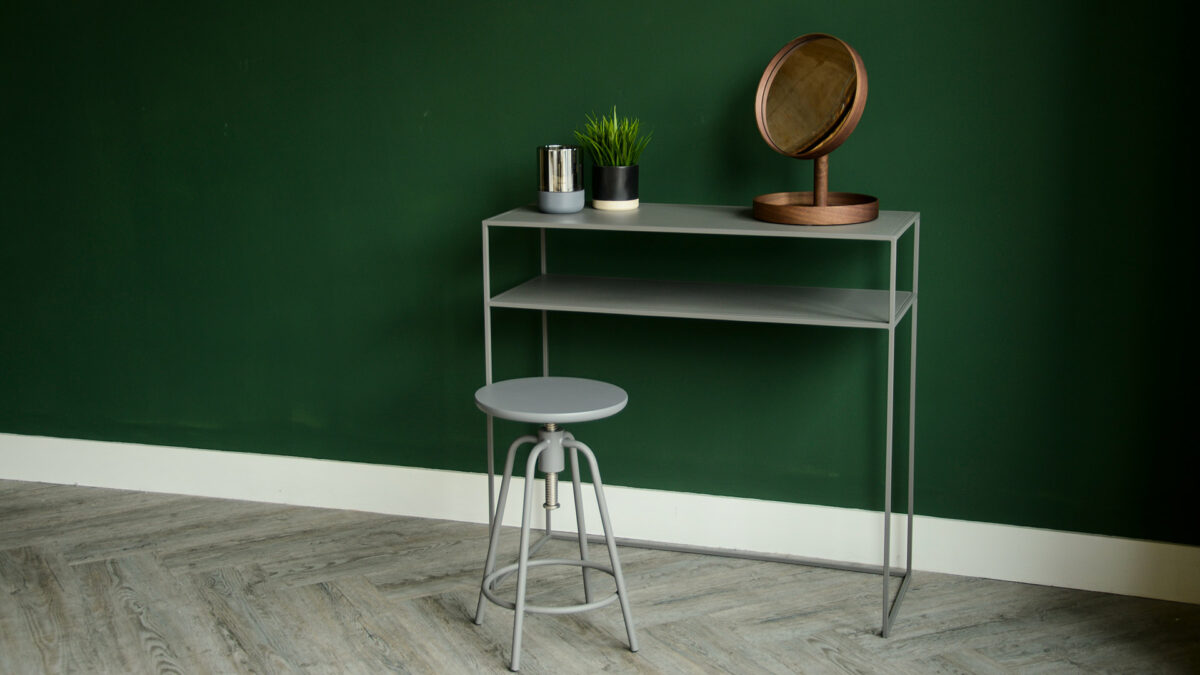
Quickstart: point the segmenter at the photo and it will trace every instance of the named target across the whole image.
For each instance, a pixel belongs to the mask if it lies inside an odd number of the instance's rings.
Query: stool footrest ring
[[[490,585],[493,588],[504,580],[503,579],[517,571],[517,565],[511,565],[503,569],[498,571],[492,575],[489,575],[489,578],[494,578]],[[529,556],[534,555],[549,541],[554,537],[551,535],[543,535],[538,541],[529,548]],[[508,572],[502,574],[505,570]]]
[[[619,594],[615,592],[600,600],[572,605],[556,606],[525,605],[524,610],[528,613],[555,614],[570,614],[588,611],[604,607],[614,602],[619,598]],[[516,603],[496,597],[494,586],[500,578],[510,575],[518,569],[519,564],[515,563],[494,571],[483,580],[482,591],[487,599],[498,606],[514,611]],[[615,577],[612,567],[593,561],[552,558],[527,561],[527,567],[554,565],[567,565],[595,569]]]

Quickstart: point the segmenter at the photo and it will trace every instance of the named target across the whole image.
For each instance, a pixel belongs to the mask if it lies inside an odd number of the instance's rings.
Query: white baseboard
[[[0,434],[0,479],[92,486],[364,511],[482,523],[486,522],[487,475],[469,473],[280,456],[6,434]],[[1200,547],[986,523],[917,516],[914,525],[914,569],[1196,603],[1200,603]],[[706,547],[734,549],[878,565],[882,559],[882,513],[861,510],[614,486],[605,486],[615,530],[621,537]],[[564,482],[555,529],[574,530],[572,493]],[[893,516],[892,564],[904,563],[904,516]],[[519,478],[512,485],[505,522],[519,525],[523,483]],[[599,519],[593,500],[587,498],[589,531],[597,532]]]

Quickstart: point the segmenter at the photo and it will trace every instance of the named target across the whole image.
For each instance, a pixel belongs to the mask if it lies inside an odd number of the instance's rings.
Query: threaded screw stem
[[[545,490],[546,500],[543,506],[547,511],[556,509],[560,507],[558,500],[558,473],[549,473],[545,475]]]

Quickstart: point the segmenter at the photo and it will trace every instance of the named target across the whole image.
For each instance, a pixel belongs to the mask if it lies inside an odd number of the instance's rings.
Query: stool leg
[[[524,443],[537,443],[537,437],[527,435],[518,438],[510,447],[507,455],[500,493],[493,520],[490,526],[489,546],[483,574],[484,579],[494,571],[499,536],[513,468],[516,450]],[[481,581],[481,587],[474,624],[481,625],[483,621],[483,612],[486,599],[482,591],[483,585]]]
[[[584,513],[582,501],[582,494],[581,481],[578,462],[578,453],[576,449],[570,448],[570,457],[577,526],[578,540],[580,559],[584,561],[588,561],[587,546],[587,537]],[[583,566],[582,573],[585,602],[592,602],[592,596],[589,581],[589,567]]]
[[[608,550],[614,574],[619,600],[627,630],[627,634],[631,651],[638,652],[638,644],[636,639],[635,630],[623,576],[617,552],[616,545],[604,496],[601,478],[597,463],[593,453],[584,443],[573,440],[563,442],[565,447],[583,452],[588,461]]]
[[[519,671],[521,643],[527,584],[529,552],[529,541],[534,501],[534,478],[537,465],[537,459],[550,444],[544,441],[534,446],[529,455],[526,472],[524,505],[519,548],[518,573],[514,613],[514,624],[510,670]]]

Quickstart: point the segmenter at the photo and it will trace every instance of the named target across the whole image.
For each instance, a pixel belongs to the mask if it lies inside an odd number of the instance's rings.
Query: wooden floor
[[[472,624],[487,533],[482,525],[177,496],[0,481],[0,673],[456,673],[507,672],[512,613],[490,605],[483,627]],[[625,548],[620,551],[639,629],[640,653],[629,653],[617,605],[574,616],[532,615],[526,620],[521,672],[529,673],[808,673],[966,673],[1049,672],[1200,673],[1200,606],[918,572],[891,638],[878,637],[879,576],[799,566]],[[579,599],[578,571],[540,568],[530,581],[544,605]],[[554,541],[546,549],[565,556],[573,552],[570,543]],[[515,550],[515,535],[508,531],[504,550]]]

